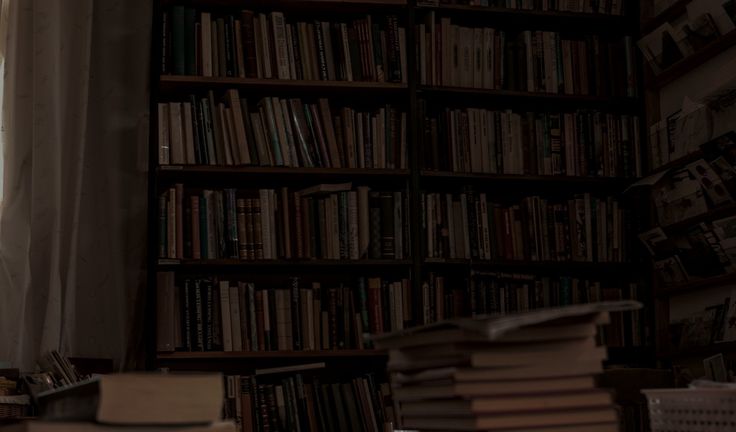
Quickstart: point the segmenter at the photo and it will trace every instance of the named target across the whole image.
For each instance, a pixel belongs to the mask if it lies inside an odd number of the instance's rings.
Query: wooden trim
[[[185,90],[190,90],[194,87],[207,88],[218,87],[235,88],[243,90],[256,90],[264,92],[281,91],[312,91],[327,92],[364,91],[376,91],[405,92],[408,88],[406,84],[400,83],[393,83],[346,81],[298,80],[266,79],[230,77],[212,77],[177,75],[160,75],[160,85],[164,90],[174,91],[178,89]]]
[[[220,267],[238,267],[251,268],[266,267],[270,268],[279,267],[290,267],[294,266],[305,267],[392,267],[409,266],[413,262],[410,260],[392,260],[388,259],[372,260],[335,260],[317,259],[311,260],[307,259],[293,260],[250,260],[228,259],[192,260],[164,259],[158,259],[157,267],[174,268],[190,267],[195,268]]]
[[[707,61],[722,53],[729,48],[736,45],[736,29],[724,35],[712,42],[700,50],[674,64],[657,75],[653,83],[655,87],[661,88],[697,68]]]
[[[378,357],[382,358],[388,356],[386,351],[372,350],[329,350],[307,351],[266,351],[250,352],[246,351],[234,352],[178,352],[164,353],[160,352],[156,355],[159,360],[216,360],[239,359],[295,359],[318,358],[340,358],[363,357]]]
[[[697,279],[679,284],[675,285],[663,285],[659,290],[655,292],[655,295],[660,298],[670,297],[670,296],[692,292],[736,282],[736,273],[728,273],[728,274],[711,277],[709,278]]]
[[[195,174],[200,175],[206,174],[213,175],[217,174],[238,175],[281,176],[314,176],[357,177],[408,177],[410,173],[407,169],[363,169],[341,168],[307,168],[283,167],[226,166],[188,165],[164,165],[157,168],[159,176],[182,176]]]

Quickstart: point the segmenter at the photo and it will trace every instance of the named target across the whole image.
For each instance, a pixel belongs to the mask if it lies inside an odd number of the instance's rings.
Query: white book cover
[[[229,281],[219,281],[220,298],[221,324],[223,348],[224,351],[233,351],[232,333],[230,297]]]

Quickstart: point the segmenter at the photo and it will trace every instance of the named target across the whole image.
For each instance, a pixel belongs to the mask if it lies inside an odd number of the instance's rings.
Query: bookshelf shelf
[[[654,30],[663,24],[687,12],[686,11],[687,4],[693,0],[678,0],[655,16],[642,23],[641,28],[641,34],[644,35]]]
[[[602,31],[626,31],[635,23],[624,16],[605,14],[534,10],[477,6],[454,4],[442,4],[438,5],[417,5],[418,11],[433,10],[446,14],[472,14],[476,16],[481,16],[485,19],[494,18],[505,21],[512,20],[524,20],[527,25],[529,20],[533,20],[539,23],[543,22],[547,26],[552,27],[569,26],[573,25],[582,26],[586,29],[595,27]]]
[[[250,0],[246,3],[242,0],[189,0],[188,3],[196,7],[213,8],[241,9],[245,7],[257,10],[275,10],[295,12],[323,13],[370,12],[377,8],[382,9],[399,10],[406,9],[407,5],[406,0]],[[161,6],[169,6],[177,4],[177,0],[160,0]]]
[[[675,285],[664,285],[656,292],[656,296],[662,298],[669,297],[673,295],[682,294],[734,282],[736,282],[736,273],[728,273],[728,274],[716,276],[708,278],[698,279]]]
[[[698,67],[708,60],[716,56],[732,46],[736,45],[736,29],[717,39],[700,50],[681,60],[659,74],[654,81],[654,85],[659,88],[663,87],[689,72]]]
[[[267,268],[294,267],[318,267],[322,268],[329,267],[397,267],[408,266],[412,264],[412,260],[297,260],[249,260],[227,259],[196,260],[158,259],[158,267],[164,269],[191,268],[221,268],[225,267],[238,268],[246,268],[251,269],[263,267]]]
[[[405,92],[408,88],[407,84],[397,83],[365,82],[351,81],[325,81],[262,79],[231,77],[213,77],[170,75],[161,75],[160,80],[160,91],[167,92],[190,91],[194,89],[231,88],[248,91],[289,93],[300,92],[326,93],[345,92]]]
[[[706,212],[700,214],[674,223],[663,226],[662,228],[669,231],[676,231],[685,229],[690,227],[697,223],[709,221],[732,215],[736,210],[736,203],[731,203],[711,209]]]
[[[630,112],[638,112],[642,109],[638,99],[626,97],[618,97],[572,94],[534,92],[510,90],[488,89],[464,87],[430,86],[418,86],[418,92],[420,96],[454,98],[477,98],[487,102],[492,101],[534,107],[538,104],[559,104],[592,107],[610,110]]]
[[[524,175],[502,174],[468,173],[428,170],[423,170],[420,175],[427,179],[437,179],[443,181],[474,182],[480,182],[536,184],[541,182],[547,184],[553,183],[560,186],[575,185],[579,185],[592,188],[600,187],[613,188],[625,188],[638,179],[630,178],[608,177],[555,176],[549,175]]]
[[[703,157],[703,152],[699,150],[676,159],[661,166],[649,172],[645,177],[651,176],[666,171],[676,168],[681,168],[685,164],[692,162],[699,159]]]
[[[410,174],[409,170],[391,169],[363,169],[341,168],[308,168],[274,167],[228,166],[173,165],[159,166],[157,169],[160,176],[171,179],[182,178],[190,179],[194,176],[228,176],[229,179],[233,176],[243,176],[265,178],[274,178],[295,177],[302,178],[306,176],[318,178],[395,178],[407,178]]]
[[[318,351],[270,351],[248,352],[184,352],[162,353],[157,354],[158,359],[163,360],[191,360],[195,359],[204,360],[250,359],[313,359],[336,358],[383,358],[387,356],[386,351],[376,350],[322,350]]]
[[[586,262],[564,261],[533,261],[529,260],[487,261],[459,259],[425,258],[424,264],[430,266],[463,266],[479,270],[486,269],[506,269],[521,272],[537,273],[541,271],[550,272],[570,272],[615,273],[624,272],[628,274],[638,269],[639,265],[635,263],[608,263]]]
[[[696,357],[706,357],[720,353],[727,354],[736,352],[736,341],[731,341],[727,342],[717,343],[705,346],[686,348],[657,353],[657,358],[662,359],[689,358]]]

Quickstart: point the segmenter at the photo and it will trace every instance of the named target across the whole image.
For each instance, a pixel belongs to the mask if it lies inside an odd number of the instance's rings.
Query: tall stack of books
[[[389,366],[400,423],[404,428],[421,430],[554,431],[618,432],[617,416],[609,393],[596,388],[594,376],[602,372],[602,362],[606,357],[606,347],[597,345],[595,337],[599,326],[608,322],[608,312],[636,309],[639,303],[623,301],[571,306],[522,314],[442,322],[373,338],[377,347],[389,350]]]

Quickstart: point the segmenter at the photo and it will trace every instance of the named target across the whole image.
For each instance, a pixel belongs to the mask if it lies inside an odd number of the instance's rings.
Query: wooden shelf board
[[[659,74],[654,80],[654,86],[661,88],[691,71],[700,66],[708,60],[718,55],[736,44],[736,29],[719,38],[693,54],[679,61]]]
[[[662,226],[663,229],[669,231],[676,231],[688,228],[698,223],[703,222],[710,221],[732,215],[736,212],[736,203],[731,203],[711,209],[704,213],[670,224]]]
[[[634,263],[608,263],[565,261],[534,261],[524,260],[492,261],[457,259],[431,258],[425,258],[423,262],[425,265],[448,266],[463,266],[480,269],[487,268],[507,268],[519,272],[525,272],[534,273],[540,270],[552,270],[561,272],[570,271],[613,272],[629,271],[634,270],[640,265]]]
[[[660,359],[688,358],[697,357],[706,357],[720,353],[724,353],[724,354],[736,352],[736,341],[731,341],[727,342],[717,343],[700,347],[693,347],[664,352],[657,353],[657,357]]]
[[[507,182],[514,182],[535,183],[542,182],[547,183],[551,182],[561,184],[583,184],[613,186],[627,186],[639,180],[635,178],[603,177],[595,177],[552,175],[525,175],[503,174],[469,173],[460,173],[443,171],[427,170],[421,170],[421,176],[429,178],[437,178],[445,180],[452,179],[472,181]]]
[[[514,90],[496,89],[491,89],[467,87],[435,86],[422,85],[418,87],[418,91],[422,93],[449,93],[465,95],[470,94],[485,96],[510,97],[534,99],[543,99],[560,101],[587,102],[610,102],[613,100],[622,100],[634,102],[636,98],[626,98],[603,96],[556,93],[534,92]]]
[[[232,352],[161,352],[156,355],[159,360],[216,360],[239,359],[283,359],[330,358],[383,357],[387,356],[386,351],[376,350],[321,350],[317,351],[284,351]]]
[[[703,157],[702,151],[698,150],[669,162],[657,168],[650,171],[645,177],[647,177],[666,171],[677,168],[681,168],[684,165],[699,159]]]
[[[158,267],[247,267],[251,268],[256,267],[288,267],[292,266],[309,267],[358,267],[381,266],[395,267],[402,266],[408,266],[412,264],[411,260],[343,260],[250,260],[228,259],[194,260],[158,259]]]
[[[708,288],[726,284],[736,282],[736,273],[728,273],[728,274],[716,276],[710,278],[698,279],[676,285],[664,285],[656,292],[656,296],[660,298],[668,297],[673,295],[682,294]]]
[[[365,10],[370,7],[401,8],[405,8],[407,4],[406,0],[247,0],[190,0],[186,3],[197,7],[210,8],[216,7],[219,8],[236,8],[241,9],[245,7],[252,9],[258,9],[294,11],[309,11],[316,10],[320,12],[330,11],[342,12],[354,9],[361,11]],[[180,3],[176,0],[159,0],[163,6],[169,6]]]
[[[391,169],[363,169],[341,168],[309,168],[275,167],[233,166],[169,165],[159,166],[158,171],[160,175],[167,176],[200,175],[220,175],[224,174],[231,175],[286,176],[315,176],[326,177],[330,176],[341,177],[409,177],[409,170]]]
[[[436,10],[444,12],[456,12],[499,16],[503,18],[513,17],[526,18],[536,18],[559,21],[568,24],[574,21],[584,22],[592,26],[591,20],[597,25],[615,25],[620,26],[628,21],[626,16],[596,13],[587,13],[556,11],[549,11],[530,9],[518,9],[494,7],[451,4],[440,4],[438,5],[417,5],[417,9],[422,10]]]
[[[262,79],[231,77],[213,77],[170,75],[160,75],[160,85],[162,89],[173,89],[180,88],[188,91],[193,87],[203,87],[207,88],[218,87],[226,87],[252,90],[273,91],[277,90],[302,91],[316,91],[323,92],[336,91],[340,92],[353,91],[379,91],[402,92],[408,89],[407,84],[397,83],[363,82],[353,81],[288,80],[272,79]]]
[[[677,1],[662,11],[657,15],[642,23],[641,28],[641,34],[644,35],[654,30],[663,24],[678,17],[686,12],[687,4],[693,0],[677,0]]]

